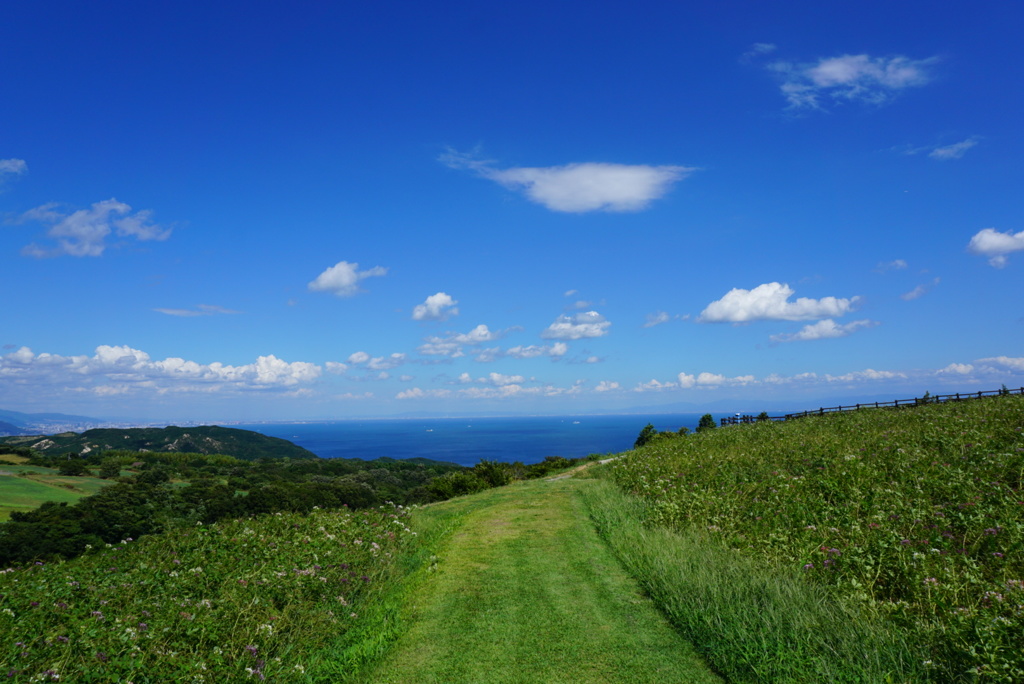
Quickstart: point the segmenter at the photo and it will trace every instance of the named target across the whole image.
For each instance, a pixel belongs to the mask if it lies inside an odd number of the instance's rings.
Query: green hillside
[[[71,432],[47,436],[9,437],[0,439],[0,446],[7,445],[28,447],[45,454],[78,453],[86,454],[92,451],[134,451],[181,452],[228,455],[245,460],[268,458],[317,459],[315,454],[286,440],[250,431],[216,426],[182,427],[170,426],[165,428],[91,429],[80,434]]]

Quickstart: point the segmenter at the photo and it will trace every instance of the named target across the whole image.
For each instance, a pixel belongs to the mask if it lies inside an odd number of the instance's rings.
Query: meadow
[[[96,548],[73,561],[35,564],[4,569],[0,587],[0,656],[8,681],[143,682],[306,681],[320,677],[329,682],[349,660],[360,657],[357,642],[352,656],[353,636],[362,634],[362,613],[388,585],[402,546],[414,535],[406,524],[407,509],[387,506],[372,510],[315,510],[306,515],[288,513],[171,531],[163,535]]]
[[[32,510],[47,501],[73,503],[84,497],[94,494],[109,482],[95,477],[72,477],[62,476],[53,469],[23,464],[27,459],[11,455],[4,455],[0,460],[0,522],[7,520],[12,512],[22,512]]]
[[[704,561],[692,573],[667,588],[642,561],[633,570],[648,573],[649,591],[666,593],[666,610],[674,611],[677,627],[699,643],[705,643],[715,668],[742,680],[783,681],[786,660],[801,663],[801,653],[829,657],[833,647],[820,638],[851,619],[874,631],[868,650],[843,665],[849,681],[881,681],[860,673],[860,661],[886,650],[893,681],[1024,681],[1024,396],[870,410],[711,429],[693,436],[663,436],[608,466],[610,479],[643,502],[634,514],[652,526],[675,534],[673,542]],[[793,625],[801,603],[835,605],[835,616],[784,629],[756,628],[763,615],[776,611]],[[625,543],[619,555],[645,555],[650,539]],[[680,606],[667,606],[683,594],[692,593]]]
[[[212,520],[192,513],[160,533],[97,544],[72,560],[41,560],[0,568],[0,672],[13,682],[386,681],[391,656],[409,650],[410,634],[425,644],[453,644],[474,635],[441,636],[419,620],[427,603],[441,605],[439,623],[470,624],[452,611],[477,612],[492,604],[528,622],[545,616],[550,581],[534,577],[559,551],[540,546],[536,563],[517,547],[507,562],[467,557],[461,580],[456,549],[497,549],[497,539],[538,541],[562,533],[561,551],[583,544],[583,528],[595,529],[644,594],[715,673],[732,682],[1024,682],[1024,433],[1024,396],[1007,396],[902,409],[879,409],[709,429],[691,435],[663,434],[603,465],[551,459],[543,468],[483,461],[472,469],[436,473],[423,489],[435,502],[426,507],[309,508]],[[541,647],[487,651],[497,660],[514,651],[520,672],[543,671],[559,641]],[[570,588],[583,582],[599,553],[589,546],[585,562],[549,573]],[[543,629],[502,622],[505,632],[536,641]],[[303,463],[304,476],[323,480],[327,464]],[[265,463],[252,472],[283,473],[299,466]],[[467,647],[457,656],[468,672],[479,654]],[[492,589],[481,583],[485,572],[506,574]],[[576,480],[544,479],[576,465]],[[270,483],[252,487],[247,498],[281,488]],[[624,620],[641,637],[627,601]],[[452,596],[478,596],[445,608]],[[576,663],[565,672],[583,673]]]

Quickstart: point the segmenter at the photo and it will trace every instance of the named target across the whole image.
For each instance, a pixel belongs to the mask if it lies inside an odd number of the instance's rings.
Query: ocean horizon
[[[267,422],[230,425],[236,428],[245,429],[288,440],[323,458],[357,458],[365,460],[387,457],[396,459],[423,458],[471,466],[482,460],[505,462],[537,463],[549,456],[576,458],[595,454],[615,453],[631,449],[637,436],[647,423],[652,423],[656,429],[676,431],[681,427],[695,428],[703,412],[643,416],[630,415],[440,418],[397,418],[304,422]],[[713,413],[716,419],[726,415]]]

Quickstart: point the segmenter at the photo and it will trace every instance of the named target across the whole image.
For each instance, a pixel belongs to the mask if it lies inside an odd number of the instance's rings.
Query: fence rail
[[[1024,396],[1024,387],[1017,389],[1008,389],[1004,388],[997,390],[968,393],[959,393],[943,395],[933,395],[927,394],[923,397],[888,401],[863,403],[847,406],[823,407],[818,409],[778,416],[767,416],[763,414],[759,417],[748,415],[739,415],[721,418],[720,422],[721,426],[753,423],[766,420],[777,421],[784,421],[816,415],[823,415],[829,413],[852,411],[868,408],[896,408],[954,401],[960,401],[995,396],[1020,394]]]

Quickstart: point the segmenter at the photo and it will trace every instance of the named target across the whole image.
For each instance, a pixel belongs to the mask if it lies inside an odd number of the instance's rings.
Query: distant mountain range
[[[99,423],[104,421],[90,417],[58,413],[26,413],[15,411],[0,409],[0,421],[4,421],[8,423],[20,426],[49,422],[56,423]]]
[[[47,436],[16,436],[0,437],[0,444],[28,447],[44,453],[60,454],[69,452],[82,453],[99,450],[114,450],[221,454],[247,460],[268,458],[316,459],[315,454],[286,440],[246,430],[213,426],[187,427],[170,426],[165,428],[93,429],[80,433],[68,432]]]

